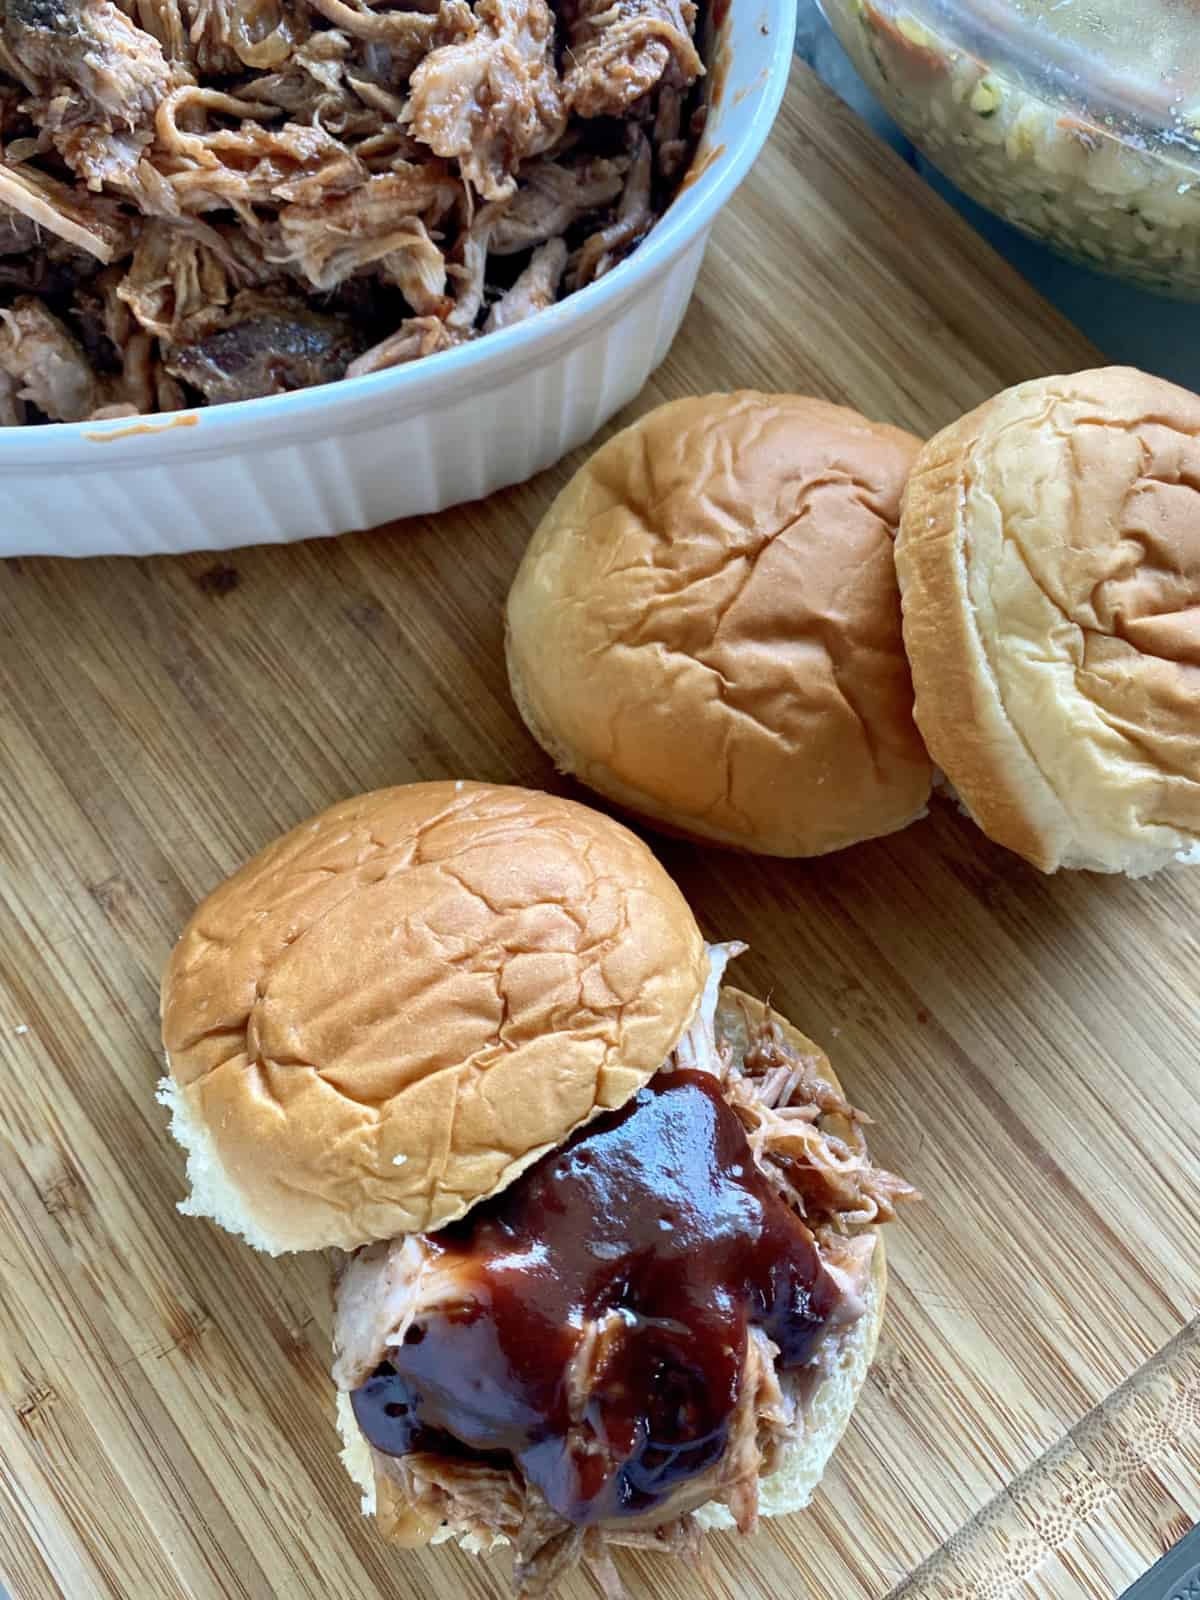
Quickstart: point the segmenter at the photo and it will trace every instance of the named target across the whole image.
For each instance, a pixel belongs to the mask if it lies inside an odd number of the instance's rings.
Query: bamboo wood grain
[[[388,1551],[363,1520],[336,1458],[327,1370],[331,1308],[319,1259],[267,1260],[174,1211],[183,1167],[156,1106],[158,970],[196,898],[280,830],[349,791],[459,773],[563,788],[518,722],[504,683],[500,605],[528,534],[569,467],[523,488],[439,518],[324,544],[168,560],[7,563],[0,571],[0,1577],[16,1600],[500,1599],[504,1563]],[[1119,884],[1083,875],[1047,880],[990,846],[941,803],[899,838],[816,862],[781,865],[662,844],[709,933],[751,942],[736,981],[765,993],[829,1048],[851,1093],[875,1115],[878,1156],[917,1180],[929,1199],[893,1232],[890,1319],[864,1400],[813,1508],[746,1541],[716,1539],[704,1572],[643,1557],[621,1562],[635,1600],[825,1595],[841,1600],[999,1600],[1012,1594],[1096,1600],[1130,1583],[1200,1511],[1200,1211],[1195,1043],[1200,964],[1200,873]],[[751,384],[825,394],[919,431],[931,431],[1003,384],[1100,358],[799,67],[779,128],[754,174],[720,223],[684,333],[634,412],[676,393]]]

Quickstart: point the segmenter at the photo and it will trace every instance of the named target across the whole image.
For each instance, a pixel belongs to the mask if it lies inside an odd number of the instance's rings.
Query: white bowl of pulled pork
[[[807,1505],[865,1382],[882,1316],[886,1277],[881,1228],[914,1190],[870,1159],[862,1114],[846,1101],[823,1051],[772,1009],[721,982],[743,944],[706,944],[685,898],[644,843],[617,822],[576,802],[525,789],[459,781],[396,787],[344,801],[274,843],[204,900],[176,946],[163,979],[164,1101],[188,1158],[188,1214],[210,1218],[265,1252],[330,1249],[336,1291],[331,1412],[336,1402],[346,1466],[383,1538],[410,1546],[456,1540],[473,1553],[510,1545],[519,1595],[547,1595],[576,1564],[590,1566],[608,1597],[621,1596],[620,1550],[631,1545],[694,1559],[713,1527],[753,1533],[759,1516],[792,1513]]]
[[[666,352],[686,309],[712,222],[763,146],[787,83],[795,0],[726,7],[708,0],[425,0],[408,10],[362,0],[0,0],[0,555],[177,551],[328,535],[443,508],[525,479],[582,443],[637,393]]]

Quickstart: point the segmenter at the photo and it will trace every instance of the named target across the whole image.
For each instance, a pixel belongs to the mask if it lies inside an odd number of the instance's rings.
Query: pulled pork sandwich
[[[420,0],[400,10],[359,0],[0,0],[0,426],[115,416],[275,394],[412,361],[519,322],[606,273],[639,243],[678,189],[701,126],[696,4],[684,0]]]
[[[861,1115],[845,1101],[823,1053],[767,1007],[720,984],[736,945],[705,946],[686,901],[646,847],[623,827],[579,804],[529,791],[460,781],[385,790],[337,806],[273,844],[200,905],[164,976],[165,1100],[187,1157],[192,1193],[186,1204],[270,1252],[336,1246],[335,1376],[346,1464],[385,1534],[406,1545],[456,1538],[472,1552],[512,1543],[520,1591],[540,1595],[581,1560],[618,1594],[612,1548],[633,1544],[684,1553],[712,1526],[753,1530],[758,1514],[792,1511],[807,1503],[865,1379],[882,1314],[885,1274],[879,1228],[911,1187],[870,1164]]]

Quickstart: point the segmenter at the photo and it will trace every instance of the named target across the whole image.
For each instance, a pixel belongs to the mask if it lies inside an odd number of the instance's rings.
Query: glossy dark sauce
[[[781,1367],[804,1365],[838,1295],[805,1225],[770,1188],[755,1164],[740,1123],[709,1074],[680,1071],[659,1076],[623,1108],[595,1120],[503,1192],[430,1240],[461,1263],[467,1298],[411,1327],[404,1344],[352,1397],[361,1428],[378,1449],[394,1455],[420,1450],[516,1463],[554,1509],[576,1523],[651,1510],[683,1480],[711,1466],[723,1453],[740,1388],[749,1324],[756,1324],[779,1346]],[[585,1320],[602,1318],[612,1309],[621,1320],[573,1418],[569,1366],[580,1348]]]

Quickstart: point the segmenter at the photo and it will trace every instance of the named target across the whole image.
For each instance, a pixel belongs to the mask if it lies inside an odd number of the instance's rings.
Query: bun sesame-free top
[[[900,604],[892,549],[904,482],[921,443],[911,435],[827,402],[797,396],[744,392],[689,398],[660,407],[607,442],[584,464],[551,507],[531,541],[508,598],[507,658],[514,697],[531,731],[560,767],[623,807],[683,834],[779,856],[817,855],[900,829],[924,813],[933,771],[912,717],[912,685],[901,637]]]
[[[649,850],[627,829],[587,807],[538,792],[477,783],[439,782],[377,791],[333,807],[270,845],[201,903],[171,956],[163,984],[163,1033],[170,1073],[164,1096],[175,1112],[174,1130],[191,1153],[192,1206],[271,1252],[332,1246],[349,1249],[379,1238],[442,1226],[503,1185],[595,1113],[621,1104],[659,1069],[696,1009],[708,971],[699,931],[685,900]]]

